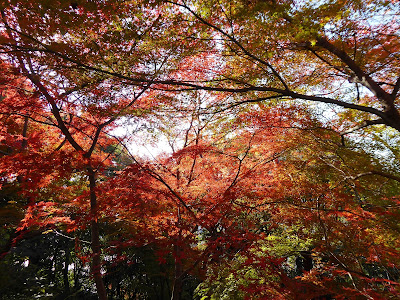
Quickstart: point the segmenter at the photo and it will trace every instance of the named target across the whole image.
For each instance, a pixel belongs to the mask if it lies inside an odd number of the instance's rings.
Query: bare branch
[[[350,179],[354,180],[358,179],[362,177],[376,175],[384,177],[389,179],[394,180],[398,182],[400,182],[400,177],[392,174],[388,174],[380,171],[369,171],[371,172],[367,172],[359,174],[350,178]]]
[[[393,98],[393,100],[395,100],[400,89],[400,75],[396,82],[393,89],[391,94]]]
[[[339,134],[342,136],[349,134],[366,127],[373,125],[385,124],[385,122],[381,119],[378,119],[374,120],[366,120],[361,124],[357,126],[345,131]]]
[[[357,80],[365,86],[371,91],[382,101],[388,106],[392,106],[393,104],[392,98],[380,87],[380,85],[375,82],[369,75],[365,73],[355,61],[344,51],[338,48],[331,43],[324,37],[317,37],[317,44],[332,53],[348,66],[354,73],[357,78]]]

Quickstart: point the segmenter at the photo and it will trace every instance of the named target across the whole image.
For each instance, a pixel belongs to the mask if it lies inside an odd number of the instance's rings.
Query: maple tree
[[[19,204],[19,212],[11,222],[21,235],[10,234],[7,250],[33,228],[63,228],[68,234],[91,227],[92,271],[99,299],[107,299],[107,291],[101,275],[101,254],[120,257],[130,247],[152,250],[163,261],[169,259],[174,268],[170,275],[172,300],[181,298],[185,278],[191,274],[205,280],[197,291],[205,297],[212,297],[215,276],[231,278],[231,282],[222,281],[221,285],[233,286],[240,297],[306,298],[332,296],[376,298],[398,295],[398,229],[399,161],[398,132],[400,128],[398,96],[400,88],[399,63],[399,16],[398,1],[200,1],[108,1],[95,2],[7,1],[1,4],[1,165],[3,191],[11,188],[10,196],[17,190],[24,200],[7,202],[8,207]],[[122,119],[154,132],[153,141],[163,134],[172,148],[172,154],[146,161],[129,154],[128,137],[113,136]],[[105,232],[115,227],[120,231],[114,251],[100,245],[100,228]],[[128,166],[117,159],[125,154]],[[230,270],[222,268],[234,260]]]
[[[126,222],[125,227],[133,226],[134,238],[130,243],[161,244],[166,253],[173,253],[179,272],[174,276],[180,279],[193,269],[193,265],[203,266],[211,272],[213,265],[225,260],[239,262],[232,275],[225,270],[221,278],[231,277],[236,286],[226,288],[238,292],[242,289],[254,297],[301,297],[335,295],[379,297],[379,285],[390,294],[396,294],[398,246],[383,237],[396,236],[398,211],[394,205],[398,200],[398,183],[389,180],[381,191],[369,195],[368,190],[376,184],[372,181],[358,182],[359,168],[380,167],[376,162],[355,163],[354,156],[362,157],[365,152],[342,146],[339,134],[324,128],[310,130],[306,128],[319,127],[316,121],[310,120],[303,108],[290,118],[280,115],[285,108],[277,107],[275,111],[265,108],[257,112],[253,110],[240,116],[232,125],[229,119],[224,131],[221,120],[199,120],[195,112],[186,123],[181,119],[176,128],[167,130],[175,145],[175,154],[165,161],[160,161],[157,169],[148,165],[142,167],[134,166],[125,170],[123,175],[109,182],[111,189],[103,203],[112,207],[102,209],[112,216],[117,214],[119,222]],[[247,269],[243,285],[237,285],[242,268]],[[182,123],[187,125],[186,133],[180,133],[181,142],[176,140],[176,130],[182,131]],[[284,269],[301,277],[301,282],[289,278]],[[215,296],[215,275],[210,275],[214,297],[221,298],[221,294]],[[308,257],[309,261],[302,263],[302,256]],[[343,279],[342,274],[348,274],[350,279]],[[289,261],[283,265],[282,256]],[[295,111],[291,106],[286,111]],[[298,267],[293,267],[293,259]],[[225,280],[220,285],[228,285]],[[293,239],[293,243],[284,241]],[[200,293],[208,290],[203,288]]]
[[[66,37],[73,23],[76,29],[68,36],[74,41],[80,40],[84,43],[74,50],[83,54],[89,50],[96,44],[97,34],[102,32],[105,36],[119,32],[118,22],[110,29],[97,22],[110,12],[110,7],[104,4],[99,11],[97,5],[87,5],[84,12],[67,6],[61,6],[53,17],[41,14],[52,5],[45,3],[32,3],[28,1],[24,7],[22,3],[11,3],[2,10],[3,32],[2,39],[3,53],[8,53],[8,64],[16,69],[22,78],[30,81],[31,88],[43,103],[38,112],[24,111],[14,105],[12,114],[18,114],[35,121],[58,129],[55,133],[59,138],[53,138],[47,146],[58,154],[61,162],[56,162],[52,155],[25,157],[12,157],[18,161],[48,161],[48,166],[44,163],[34,169],[41,172],[34,175],[47,179],[44,183],[33,181],[31,173],[23,180],[40,189],[45,188],[54,191],[57,176],[67,178],[72,175],[72,171],[88,178],[89,190],[80,196],[76,194],[59,195],[61,201],[72,201],[76,197],[76,202],[83,198],[90,199],[89,214],[91,232],[92,260],[92,271],[100,299],[106,299],[106,292],[101,273],[101,254],[98,218],[97,179],[105,167],[111,163],[110,158],[113,154],[104,152],[111,140],[107,135],[114,127],[115,121],[126,115],[137,115],[144,114],[141,110],[152,108],[151,102],[136,105],[137,100],[146,92],[148,85],[140,85],[124,92],[122,83],[118,82],[118,89],[113,88],[115,83],[112,78],[98,75],[91,72],[79,72],[80,67],[71,68],[64,55],[58,56],[66,47],[58,37],[61,29]],[[39,223],[36,217],[42,217],[48,206],[53,206],[52,202],[38,202],[35,193],[26,214],[19,231]],[[153,63],[157,75],[158,54],[149,49],[147,54],[137,55],[130,63],[135,64],[137,70],[143,69],[147,71],[149,61]],[[104,55],[103,50],[111,43],[106,41],[102,45],[97,45],[99,57],[103,57],[103,66],[111,65],[115,54],[107,55],[113,52],[112,46]],[[48,53],[57,54],[48,60],[43,56],[40,49],[34,49],[39,45],[44,46],[45,34],[52,42],[52,50]],[[8,177],[25,169],[34,174],[30,165],[25,164],[16,168],[8,168]],[[59,174],[50,169],[53,163],[59,168],[68,165],[69,169]],[[97,30],[87,27],[89,19],[86,14],[90,14],[92,23],[97,25]],[[28,104],[24,98],[8,99],[17,100],[23,108]],[[150,8],[148,14],[143,16],[141,11],[139,16],[142,20],[154,13]],[[157,29],[155,19],[148,25],[148,29]],[[92,52],[87,62],[98,61]],[[114,11],[114,13],[126,12],[130,7],[123,7],[123,10]],[[32,23],[34,16],[38,19],[37,27]],[[61,19],[63,23],[63,29],[56,26]],[[60,137],[64,138],[57,147],[55,144]],[[134,43],[129,42],[125,47],[135,47]],[[134,21],[141,26],[141,21],[137,17]],[[145,51],[146,43],[137,52]],[[85,26],[80,34],[81,20]],[[46,28],[40,26],[48,21]],[[43,140],[36,132],[34,136]],[[86,40],[90,35],[89,30],[93,39]],[[29,36],[23,33],[29,31]],[[40,150],[40,144],[35,147]],[[67,161],[70,156],[73,160]],[[68,55],[73,54],[68,50]],[[63,221],[68,221],[66,216]],[[56,198],[55,194],[50,197]],[[62,221],[59,217],[58,222]]]
[[[62,139],[62,132],[50,131],[46,127],[64,128],[64,132],[71,135],[69,137],[73,142],[75,137],[83,132],[79,131],[79,123],[73,123],[70,117],[68,125],[76,128],[78,133],[73,135],[67,130],[63,119],[57,124],[51,117],[51,113],[46,109],[46,105],[19,74],[16,68],[10,77],[17,77],[16,82],[7,81],[3,88],[2,115],[5,120],[3,129],[2,144],[6,150],[1,160],[4,185],[15,185],[16,177],[23,196],[28,199],[28,207],[24,218],[17,229],[20,233],[15,239],[21,239],[25,230],[30,229],[31,226],[38,225],[36,218],[42,217],[48,214],[52,216],[51,221],[44,220],[42,226],[48,226],[52,224],[70,223],[69,217],[62,214],[62,210],[57,209],[51,199],[67,198],[67,194],[56,193],[56,189],[62,190],[65,180],[71,177],[78,170],[82,170],[87,163],[81,155],[72,150],[83,150],[76,147],[72,148],[65,146],[66,138]],[[98,168],[104,159],[99,156],[100,161],[91,161],[87,167],[89,178],[95,176],[91,162]],[[96,205],[95,198],[92,202],[92,213],[95,214]],[[92,198],[94,191],[94,187],[92,187]],[[6,69],[3,75],[8,74]],[[96,225],[91,227],[96,229]]]

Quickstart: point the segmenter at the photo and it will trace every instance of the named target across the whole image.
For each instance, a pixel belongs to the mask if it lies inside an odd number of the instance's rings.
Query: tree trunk
[[[107,300],[107,295],[101,273],[101,251],[99,235],[99,227],[97,218],[98,214],[98,209],[97,198],[95,189],[96,185],[96,176],[95,172],[91,166],[88,169],[89,182],[90,190],[90,202],[91,224],[91,246],[93,254],[92,261],[91,270],[95,281],[97,292],[98,298],[101,300]]]
[[[175,276],[173,287],[171,300],[179,300],[181,299],[181,295],[183,282],[183,268],[182,263],[180,257],[180,250],[178,246],[174,245],[176,255],[175,260]]]
[[[64,289],[65,296],[70,294],[70,287],[68,275],[68,269],[70,257],[70,252],[69,243],[67,243],[67,246],[65,252],[65,257],[63,273]]]

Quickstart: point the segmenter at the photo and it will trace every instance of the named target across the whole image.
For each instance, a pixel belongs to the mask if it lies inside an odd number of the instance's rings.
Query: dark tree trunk
[[[300,251],[300,255],[296,260],[296,266],[298,274],[298,275],[302,275],[305,272],[309,272],[313,267],[313,263],[312,256],[310,251]]]
[[[57,286],[56,273],[57,275],[57,260],[59,248],[58,250],[57,246],[54,250],[53,255],[51,262],[50,267],[48,271],[49,275],[49,279],[50,283],[54,284],[54,286]],[[53,270],[54,268],[54,272]]]
[[[96,174],[92,167],[88,167],[88,171],[90,190],[90,201],[91,223],[91,246],[93,254],[92,261],[91,269],[95,282],[97,290],[98,298],[101,300],[107,300],[107,295],[104,283],[102,278],[101,271],[101,251],[99,233],[99,227],[97,218],[98,214],[98,208],[96,192],[95,190],[96,186]]]
[[[175,260],[175,276],[173,287],[171,300],[180,300],[181,298],[182,289],[183,283],[183,268],[182,263],[180,259],[180,250],[178,246],[174,245],[176,255]]]
[[[65,251],[65,257],[63,273],[64,289],[65,294],[68,295],[69,295],[70,291],[70,286],[68,276],[68,269],[70,257],[69,244],[68,242],[67,247],[67,248]]]

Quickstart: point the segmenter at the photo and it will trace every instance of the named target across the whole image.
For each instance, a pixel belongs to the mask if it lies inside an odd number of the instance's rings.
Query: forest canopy
[[[268,0],[123,1],[119,0],[86,1],[8,0],[0,3],[0,299],[313,299],[395,299],[400,297],[400,5],[399,0]]]

